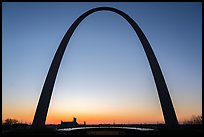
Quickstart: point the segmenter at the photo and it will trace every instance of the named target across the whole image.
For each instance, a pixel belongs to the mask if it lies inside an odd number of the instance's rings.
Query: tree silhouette
[[[7,118],[3,124],[4,125],[10,125],[10,126],[14,124],[18,123],[18,120],[9,118]]]
[[[185,124],[202,124],[202,116],[198,115],[197,116],[193,115],[189,120],[186,120],[182,123]]]

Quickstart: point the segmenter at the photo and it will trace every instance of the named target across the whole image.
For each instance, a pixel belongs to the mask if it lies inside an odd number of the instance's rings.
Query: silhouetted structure
[[[65,122],[61,121],[60,129],[61,128],[71,128],[79,126],[78,125],[76,117],[75,119],[74,117],[72,122]]]
[[[58,70],[65,50],[70,39],[74,31],[83,19],[87,17],[89,15],[95,12],[105,10],[114,12],[120,15],[125,19],[126,19],[135,31],[139,38],[141,42],[145,52],[150,65],[155,82],[157,89],[162,109],[165,122],[167,126],[172,127],[176,127],[178,124],[177,118],[174,109],[164,78],[157,60],[151,47],[147,39],[144,34],[140,28],[132,18],[131,18],[125,13],[117,9],[109,7],[99,7],[90,10],[86,12],[76,19],[75,21],[68,30],[62,40],[57,50],[51,65],[44,84],[40,98],[38,104],[34,118],[32,125],[33,128],[39,128],[44,127],[48,110],[51,97]]]

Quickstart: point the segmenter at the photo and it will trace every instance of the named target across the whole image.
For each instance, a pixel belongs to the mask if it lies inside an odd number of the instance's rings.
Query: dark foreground
[[[196,137],[198,136],[202,136],[203,132],[202,130],[202,126],[198,126],[200,127],[181,127],[177,129],[166,129],[168,128],[157,129],[149,131],[144,131],[132,129],[113,128],[105,128],[107,127],[99,128],[81,129],[77,130],[67,131],[59,131],[55,129],[51,128],[39,129],[14,129],[9,131],[3,132],[3,135],[46,135],[66,136],[85,135],[132,135],[140,137],[151,136],[192,136]]]

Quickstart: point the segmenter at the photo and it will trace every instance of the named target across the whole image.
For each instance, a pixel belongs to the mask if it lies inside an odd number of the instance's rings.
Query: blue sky
[[[96,7],[103,6],[113,7],[123,11],[136,21],[143,31],[150,43],[157,58],[164,75],[179,121],[189,118],[192,115],[197,115],[202,113],[202,49],[202,10],[201,3],[144,3],[140,2],[106,3],[95,2],[89,3],[45,3],[3,3],[2,6],[2,69],[3,76],[2,101],[2,111],[3,119],[9,117],[29,122],[32,121],[37,104],[48,70],[57,48],[67,30],[75,20],[75,19],[88,10]],[[115,122],[130,122],[134,123],[139,122],[162,122],[163,118],[157,92],[149,65],[144,51],[138,38],[128,22],[118,15],[109,11],[99,11],[87,17],[78,27],[75,31],[69,42],[62,61],[60,67],[53,92],[47,119],[47,123],[70,119],[74,116],[78,117],[79,121],[86,120],[91,123],[111,122],[115,117]],[[98,119],[92,121],[88,116]]]

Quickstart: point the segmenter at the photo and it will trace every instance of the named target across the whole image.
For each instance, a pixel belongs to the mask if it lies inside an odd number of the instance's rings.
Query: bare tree
[[[3,124],[4,125],[12,125],[18,123],[18,120],[9,118],[7,118]]]
[[[186,120],[182,123],[185,124],[202,124],[202,116],[198,115],[197,116],[193,115],[189,120]]]

